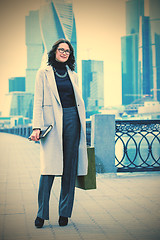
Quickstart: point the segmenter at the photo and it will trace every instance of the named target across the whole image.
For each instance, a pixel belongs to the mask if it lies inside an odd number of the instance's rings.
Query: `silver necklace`
[[[57,72],[55,68],[54,67],[54,71],[57,76],[61,78],[65,78],[67,75],[67,71],[62,75],[61,75]]]

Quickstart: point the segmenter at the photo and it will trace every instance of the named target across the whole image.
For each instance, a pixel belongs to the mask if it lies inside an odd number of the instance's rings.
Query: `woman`
[[[64,226],[68,224],[68,218],[71,217],[74,199],[75,183],[76,175],[87,175],[88,163],[86,141],[86,134],[85,111],[84,102],[81,96],[81,93],[78,87],[78,79],[77,75],[74,71],[75,63],[74,51],[70,41],[63,39],[59,39],[53,46],[48,55],[48,66],[44,68],[39,69],[37,73],[35,87],[33,121],[33,131],[31,135],[31,140],[38,141],[39,139],[40,130],[52,124],[53,126],[52,130],[47,134],[45,138],[41,139],[40,144],[41,175],[40,179],[38,197],[38,203],[39,207],[36,220],[35,221],[35,227],[42,228],[45,220],[49,219],[49,203],[50,193],[54,178],[56,176],[62,175],[61,184],[61,190],[59,202],[59,225]]]

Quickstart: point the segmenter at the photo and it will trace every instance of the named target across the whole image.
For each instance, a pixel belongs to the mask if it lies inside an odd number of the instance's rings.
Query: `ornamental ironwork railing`
[[[115,125],[115,165],[118,172],[125,172],[146,171],[160,171],[160,120],[126,120],[124,121],[120,120],[116,120]],[[30,135],[32,131],[32,127],[20,127],[18,128],[4,129],[0,129],[0,132],[6,132],[26,137]],[[91,121],[86,121],[86,125],[87,145],[90,146],[91,144]]]
[[[116,130],[115,135],[115,164],[118,172],[123,172],[146,171],[160,171],[160,120],[126,120],[124,121],[120,120],[116,122],[116,127],[115,125]]]

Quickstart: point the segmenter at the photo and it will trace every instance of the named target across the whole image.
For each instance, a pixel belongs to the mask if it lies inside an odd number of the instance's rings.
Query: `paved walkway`
[[[39,145],[24,138],[8,134],[0,133],[0,240],[42,240],[40,239],[51,240],[53,239],[58,240],[90,240],[130,240],[134,239],[143,240],[160,240],[160,173],[122,174],[103,174],[97,175],[97,190],[93,190],[85,191],[80,189],[76,189],[75,203],[72,217],[69,221],[68,227],[59,227],[58,222],[58,200],[60,192],[60,178],[56,178],[53,186],[50,203],[50,220],[46,221],[43,229],[36,229],[34,226],[34,220],[36,216],[37,208],[37,194],[39,178]]]

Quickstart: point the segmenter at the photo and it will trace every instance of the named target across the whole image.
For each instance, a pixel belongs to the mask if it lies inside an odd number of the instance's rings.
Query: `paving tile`
[[[13,239],[13,235],[15,238],[19,237],[19,238],[24,236],[28,236],[28,233],[26,228],[25,219],[25,215],[23,214],[10,214],[5,216],[4,231],[4,238],[9,239]]]
[[[5,212],[6,215],[17,214],[24,214],[25,213],[24,210],[22,203],[20,204],[10,204],[6,205]]]
[[[4,152],[1,157],[0,180],[0,239],[5,240],[39,240],[43,239],[48,240],[59,240],[63,239],[68,240],[86,240],[90,239],[107,240],[156,240],[160,239],[160,231],[159,227],[160,217],[160,193],[159,189],[160,183],[160,173],[114,174],[97,174],[97,189],[87,191],[76,188],[75,196],[75,200],[72,217],[69,221],[68,226],[63,228],[58,226],[58,204],[60,192],[61,177],[55,178],[51,194],[50,205],[50,220],[45,222],[44,228],[40,229],[35,228],[34,224],[34,220],[36,216],[38,204],[37,201],[38,187],[40,174],[39,165],[39,144],[31,143],[24,138],[8,134],[4,134],[0,133],[0,152]],[[3,135],[3,142],[1,136],[1,135]]]

